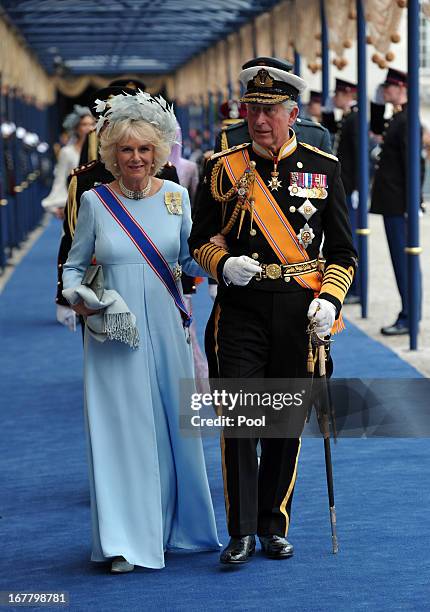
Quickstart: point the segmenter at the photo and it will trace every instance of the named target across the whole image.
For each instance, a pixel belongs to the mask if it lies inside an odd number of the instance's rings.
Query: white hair
[[[121,142],[126,141],[130,138],[135,138],[143,142],[150,143],[154,148],[154,165],[153,174],[157,174],[167,161],[172,147],[166,141],[163,136],[155,126],[146,121],[142,120],[124,119],[111,124],[109,122],[107,128],[102,131],[100,138],[100,156],[105,166],[112,175],[117,179],[120,175],[117,163],[117,145]]]
[[[284,102],[283,101],[282,105],[286,110],[289,113],[291,113],[293,109],[297,107],[298,105],[296,101],[292,100],[288,100]]]

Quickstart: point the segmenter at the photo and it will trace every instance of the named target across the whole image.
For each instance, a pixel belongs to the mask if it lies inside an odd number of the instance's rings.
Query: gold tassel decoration
[[[324,344],[321,344],[318,348],[319,373],[320,377],[325,377],[326,375],[326,353]]]
[[[308,350],[307,365],[307,371],[308,373],[313,375],[314,373],[314,364],[313,349],[312,345],[311,334],[309,334]]]
[[[241,213],[239,222],[239,226],[237,235],[237,239],[239,238],[242,227],[245,214],[246,207],[243,203],[241,206]]]
[[[68,223],[71,236],[73,239],[77,220],[77,198],[76,200],[77,192],[77,176],[73,175],[70,181],[68,189],[68,197],[66,206],[67,216]]]
[[[98,142],[97,135],[95,131],[93,131],[89,133],[88,138],[88,162],[90,162],[98,159]]]

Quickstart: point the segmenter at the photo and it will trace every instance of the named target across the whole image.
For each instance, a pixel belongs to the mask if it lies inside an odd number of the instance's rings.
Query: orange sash
[[[294,230],[260,176],[255,170],[254,194],[254,220],[282,264],[302,263],[309,260],[309,256],[298,240]],[[249,155],[247,150],[241,150],[223,157],[224,167],[232,183],[235,184],[249,167]],[[294,280],[299,283],[302,287],[310,289],[317,293],[320,291],[322,280],[321,272],[315,271],[302,276],[293,276]],[[251,209],[248,200],[246,204],[249,211]]]

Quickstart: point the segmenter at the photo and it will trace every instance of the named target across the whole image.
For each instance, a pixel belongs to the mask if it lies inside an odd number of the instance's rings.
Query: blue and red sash
[[[105,185],[100,185],[92,190],[117,223],[124,231],[165,286],[172,297],[182,317],[184,327],[188,327],[191,323],[192,319],[188,312],[179,289],[169,265],[153,242],[111,189]]]

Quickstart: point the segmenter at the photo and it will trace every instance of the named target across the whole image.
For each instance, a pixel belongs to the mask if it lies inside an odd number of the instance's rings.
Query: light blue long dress
[[[93,192],[83,193],[73,245],[63,271],[64,289],[79,286],[94,252],[97,261],[103,268],[106,289],[114,289],[121,295],[136,318],[140,336],[140,345],[137,351],[118,341],[99,342],[86,333],[84,366],[85,408],[88,436],[90,485],[93,534],[92,561],[101,561],[121,554],[131,563],[149,568],[164,568],[164,552],[169,549],[218,550],[219,544],[200,438],[183,437],[179,429],[179,380],[193,378],[192,352],[186,338],[180,314],[167,290],[128,237],[111,216]],[[174,183],[165,180],[160,192],[137,202],[121,196],[122,202],[151,238],[171,267],[179,261],[187,275],[201,275],[202,271],[189,255],[187,241],[191,226],[190,206],[187,190]],[[184,214],[170,214],[165,204],[165,192],[181,191]]]

